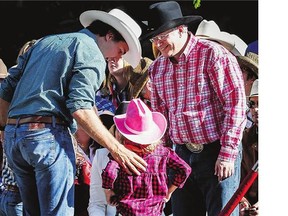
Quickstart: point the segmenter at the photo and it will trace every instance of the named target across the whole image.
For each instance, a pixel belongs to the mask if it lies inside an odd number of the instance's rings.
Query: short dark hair
[[[257,79],[259,77],[257,76],[256,75],[249,67],[244,66],[240,66],[240,67],[243,73],[243,71],[246,71],[247,73],[247,80],[253,79]]]
[[[92,33],[97,34],[101,36],[105,36],[106,34],[110,32],[114,35],[114,39],[113,40],[117,42],[122,41],[126,42],[125,41],[125,40],[121,34],[114,28],[108,24],[103,22],[99,20],[94,20],[89,26],[85,27],[92,32]]]

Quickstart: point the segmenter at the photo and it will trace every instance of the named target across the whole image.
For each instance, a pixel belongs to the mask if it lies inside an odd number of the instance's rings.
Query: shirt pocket
[[[199,127],[204,121],[206,113],[206,111],[183,111],[183,113],[181,113],[181,117],[185,123],[186,122],[187,122],[195,127]]]

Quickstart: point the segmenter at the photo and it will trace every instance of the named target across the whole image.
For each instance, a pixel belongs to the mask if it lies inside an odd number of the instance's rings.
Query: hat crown
[[[250,95],[249,97],[256,96],[258,96],[258,79],[257,79],[253,82],[251,90]]]
[[[195,36],[218,42],[219,43],[223,45],[226,49],[230,51],[234,49],[235,43],[234,39],[231,35],[231,34],[224,31],[221,31],[218,25],[212,20],[208,21],[206,20],[202,20],[197,29]]]
[[[178,3],[174,1],[169,1],[167,2],[161,2],[153,4],[149,7],[150,11],[150,15],[148,17],[148,22],[151,29],[156,29],[160,27],[164,24],[170,21],[183,17],[181,9]]]
[[[220,32],[220,29],[218,25],[212,20],[208,21],[206,20],[202,20],[202,21],[199,25],[195,34],[197,36],[217,37]]]
[[[125,122],[126,129],[133,133],[138,134],[142,133],[149,130],[151,125],[153,122],[152,112],[150,110],[141,99],[133,99],[129,104],[127,110]]]
[[[8,73],[7,68],[5,64],[2,60],[1,58],[0,61],[0,78],[4,78],[8,76]]]
[[[194,23],[195,24],[199,24],[199,23],[203,18],[200,16],[195,16],[191,15],[187,16],[183,16],[180,5],[175,1],[169,1],[165,2],[158,2],[151,5],[150,6],[148,12],[149,14],[147,15],[148,21],[148,28],[146,33],[140,37],[140,40],[144,40],[150,37],[150,38],[155,36],[170,29],[172,29],[181,25],[186,25]]]
[[[248,46],[240,37],[234,34],[231,35],[234,40],[235,44],[234,48],[232,48],[234,49],[230,51],[236,56],[243,55],[241,56],[245,55],[245,52]]]
[[[109,11],[109,14],[114,16],[118,18],[124,25],[128,26],[131,30],[136,36],[138,39],[142,33],[141,27],[127,14],[121,10],[116,8]]]

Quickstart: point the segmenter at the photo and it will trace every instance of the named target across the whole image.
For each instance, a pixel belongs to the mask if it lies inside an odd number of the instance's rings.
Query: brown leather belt
[[[19,188],[17,186],[11,185],[5,185],[5,190],[15,192],[19,192]]]
[[[18,119],[8,118],[7,123],[7,124],[11,124],[15,125],[17,124],[17,120],[19,125],[21,124],[30,123],[45,123],[52,124],[53,122],[53,117],[51,116],[32,116],[28,117],[22,118],[19,120],[19,122]],[[55,117],[55,123],[58,124],[65,125],[69,125],[65,121],[59,118]]]

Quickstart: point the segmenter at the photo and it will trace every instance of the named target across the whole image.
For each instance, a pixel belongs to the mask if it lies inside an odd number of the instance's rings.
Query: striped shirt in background
[[[8,164],[6,156],[4,152],[3,153],[3,162],[2,177],[1,190],[4,190],[7,185],[17,186],[16,179],[15,181],[14,175]]]

